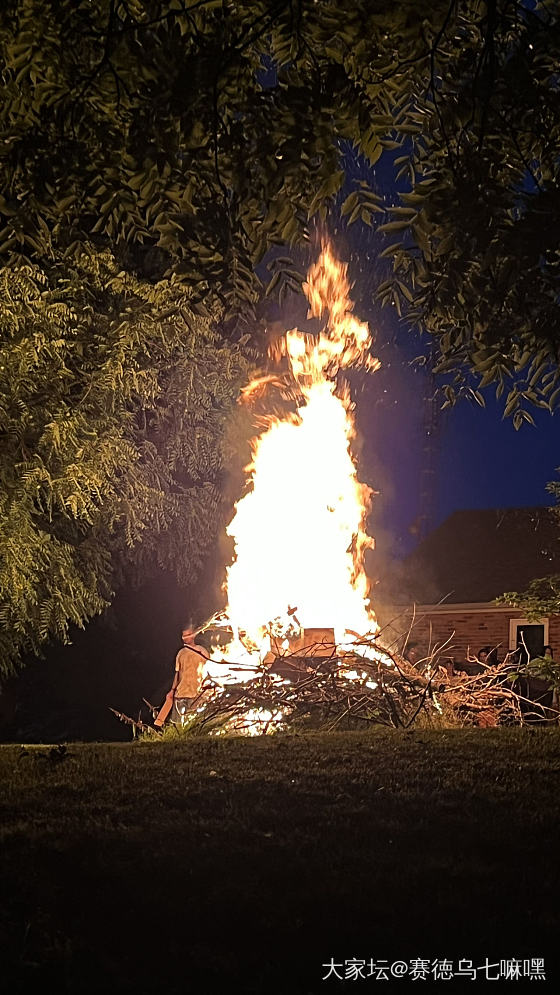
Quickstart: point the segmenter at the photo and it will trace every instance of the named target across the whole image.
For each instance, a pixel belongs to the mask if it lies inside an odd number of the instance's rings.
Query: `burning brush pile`
[[[522,719],[522,699],[512,677],[512,667],[507,665],[488,666],[482,673],[471,676],[462,673],[450,675],[446,667],[440,664],[438,648],[415,666],[399,654],[380,648],[379,636],[358,638],[343,648],[335,643],[332,630],[305,630],[299,637],[290,639],[288,647],[281,648],[272,635],[273,650],[266,657],[260,672],[247,682],[213,687],[210,680],[183,724],[194,733],[259,735],[284,730],[361,728],[375,724],[396,728],[409,728],[415,723],[428,727],[489,726],[519,724]]]
[[[306,630],[298,638],[290,637],[288,648],[279,646],[275,637],[271,636],[272,648],[257,673],[252,670],[248,681],[242,664],[237,668],[228,663],[230,683],[224,684],[207,677],[198,699],[183,717],[176,734],[209,735],[261,735],[285,731],[358,729],[373,725],[406,729],[414,726],[444,728],[471,726],[488,727],[519,724],[528,718],[527,700],[522,697],[514,669],[506,663],[488,667],[473,677],[462,673],[451,675],[438,659],[444,659],[437,647],[429,656],[413,665],[398,653],[380,649],[379,637],[358,639],[343,649],[335,643],[332,630]],[[150,735],[157,733],[147,721],[129,719],[120,713],[114,713],[140,731]]]
[[[203,691],[183,721],[192,730],[259,734],[305,724],[326,728],[370,722],[404,728],[423,716],[435,719],[450,710],[469,721],[486,714],[486,725],[514,718],[517,709],[498,675],[453,685],[432,657],[419,671],[385,646],[369,600],[370,583],[365,567],[365,554],[375,543],[366,530],[374,491],[359,479],[353,444],[355,440],[354,407],[345,373],[353,367],[372,374],[380,365],[370,354],[372,339],[368,326],[354,315],[346,266],[337,260],[329,244],[324,243],[318,260],[310,268],[304,290],[317,331],[311,334],[293,328],[271,346],[268,370],[255,378],[243,391],[242,402],[252,408],[256,430],[244,494],[238,502],[227,530],[234,542],[234,558],[226,577],[227,608],[212,620],[213,632],[221,637],[206,663]]]

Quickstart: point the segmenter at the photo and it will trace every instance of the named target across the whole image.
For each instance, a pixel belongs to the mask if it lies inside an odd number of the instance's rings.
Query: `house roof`
[[[560,519],[556,511],[544,507],[456,511],[424,539],[417,548],[387,574],[379,583],[378,594],[384,600],[399,604],[415,602],[421,604],[436,604],[443,600],[447,604],[458,604],[488,602],[507,591],[523,591],[533,579],[560,572]]]

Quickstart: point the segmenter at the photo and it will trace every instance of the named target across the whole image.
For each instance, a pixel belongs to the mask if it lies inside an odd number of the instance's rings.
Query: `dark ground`
[[[558,989],[558,813],[560,806],[560,730],[479,730],[348,733],[325,735],[151,743],[70,745],[65,759],[51,759],[46,747],[0,747],[3,904],[0,914],[2,989],[11,993],[45,991],[49,983],[60,993],[281,993],[398,990],[411,982],[390,978],[385,984],[367,976],[370,960],[454,959],[467,958],[476,962],[545,957],[546,980],[530,990]],[[479,974],[476,981],[415,981],[420,991],[515,990],[529,981],[487,982]],[[364,979],[322,981],[331,958],[341,965],[353,958],[365,959]]]

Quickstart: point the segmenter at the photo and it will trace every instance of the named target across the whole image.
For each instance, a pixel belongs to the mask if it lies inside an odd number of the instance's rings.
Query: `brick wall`
[[[427,654],[430,646],[441,645],[449,640],[448,646],[443,650],[443,655],[452,656],[458,661],[465,660],[468,647],[473,655],[484,645],[497,646],[499,660],[509,648],[509,619],[525,617],[523,611],[514,609],[503,610],[492,608],[474,611],[462,606],[456,611],[443,611],[429,607],[417,609],[413,621],[411,609],[404,610],[395,607],[378,610],[377,617],[383,632],[383,640],[389,648],[401,649],[403,637],[412,621],[409,642],[417,643],[422,656]],[[560,658],[560,614],[549,618],[548,642],[554,649],[556,659]]]

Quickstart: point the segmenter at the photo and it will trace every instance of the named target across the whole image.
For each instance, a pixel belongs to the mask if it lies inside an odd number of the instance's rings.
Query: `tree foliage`
[[[524,592],[507,592],[498,599],[496,603],[522,608],[526,613],[528,619],[532,621],[539,620],[552,614],[560,614],[560,574],[556,574],[533,580]]]
[[[560,23],[556,9],[545,0],[442,0],[389,4],[368,0],[79,0],[8,0],[0,17],[0,47],[4,67],[5,99],[0,114],[0,173],[4,194],[0,254],[15,261],[48,251],[53,239],[70,251],[86,237],[111,246],[151,272],[174,275],[196,288],[204,279],[219,293],[229,323],[253,325],[260,287],[254,268],[270,246],[307,240],[313,217],[323,214],[343,185],[341,146],[350,141],[370,164],[391,155],[404,192],[385,226],[396,275],[380,287],[381,295],[432,335],[438,371],[448,373],[448,402],[466,381],[481,404],[480,389],[493,382],[516,426],[530,419],[529,404],[554,407],[560,394],[557,368],[560,193],[558,180]],[[349,221],[371,222],[382,207],[373,181],[352,192],[343,207]]]
[[[457,391],[467,391],[483,405],[482,388],[494,383],[498,399],[504,393],[504,412],[518,429],[524,421],[532,422],[531,404],[553,411],[560,397],[558,300],[560,292],[560,160],[557,152],[560,145],[560,20],[558,8],[545,2],[533,4],[489,0],[485,3],[451,2],[429,54],[429,75],[418,79],[417,105],[411,116],[418,128],[406,153],[396,161],[409,185],[385,230],[398,235],[388,252],[392,256],[395,276],[380,288],[383,297],[400,296],[409,320],[431,334],[437,372],[447,374],[447,403],[453,403]]]
[[[409,80],[398,68],[399,58],[416,59],[425,48],[422,32],[426,13],[412,0],[407,0],[388,12],[385,4],[248,0],[222,3],[169,0],[11,0],[0,19],[0,48],[5,69],[5,98],[0,114],[0,173],[4,195],[0,255],[16,261],[47,252],[53,239],[70,251],[85,238],[111,244],[137,265],[174,275],[196,288],[202,279],[217,289],[231,321],[253,320],[258,281],[253,270],[271,245],[291,243],[309,237],[309,222],[343,186],[340,140],[352,140],[372,164],[393,142],[388,135],[400,123],[406,127]]]
[[[3,269],[0,275],[0,505],[0,595],[1,615],[0,658],[6,671],[23,650],[36,650],[47,637],[66,638],[70,621],[79,624],[104,608],[121,573],[131,578],[131,567],[146,576],[155,562],[174,570],[183,583],[194,580],[219,523],[220,477],[228,457],[223,428],[232,403],[247,375],[248,365],[239,348],[220,342],[209,320],[193,313],[188,292],[173,279],[151,284],[119,269],[109,252],[95,251],[52,266],[47,273],[35,265]]]

